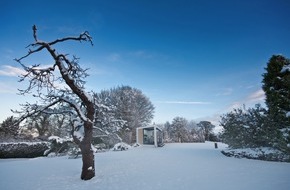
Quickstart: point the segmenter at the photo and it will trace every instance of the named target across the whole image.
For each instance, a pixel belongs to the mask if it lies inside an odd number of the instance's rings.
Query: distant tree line
[[[271,147],[275,148],[285,153],[290,154],[290,60],[280,55],[273,55],[267,64],[266,71],[263,75],[262,87],[266,96],[266,102],[267,108],[264,108],[257,104],[255,108],[242,109],[244,108],[235,109],[221,117],[220,125],[224,128],[223,132],[221,136],[223,141],[233,148],[240,148]]]
[[[171,123],[167,122],[164,125],[164,141],[167,142],[178,142],[182,143],[193,142],[217,141],[218,141],[218,137],[214,134],[213,130],[215,126],[208,121],[201,121],[198,123],[193,122],[195,121],[189,121],[186,119],[182,117],[175,117]]]
[[[133,143],[135,139],[135,132],[137,127],[145,126],[150,123],[154,115],[154,107],[149,98],[144,95],[141,90],[127,86],[120,86],[108,90],[104,90],[99,93],[94,93],[96,112],[95,127],[97,132],[95,136],[101,139],[97,142],[103,142],[101,138],[110,134],[117,134],[124,142]],[[34,135],[43,140],[47,140],[49,136],[70,137],[73,129],[73,122],[69,112],[56,111],[60,114],[52,114],[49,112],[43,112],[26,118],[26,120],[21,125],[17,124],[15,125],[16,120],[13,116],[9,117],[2,122],[0,126],[0,139],[5,137],[5,139],[9,138],[26,137],[30,140]],[[63,106],[55,109],[58,110],[63,110]],[[52,112],[56,112],[54,109]]]

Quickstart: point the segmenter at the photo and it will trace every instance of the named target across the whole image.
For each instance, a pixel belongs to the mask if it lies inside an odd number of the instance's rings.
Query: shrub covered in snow
[[[0,143],[0,158],[31,158],[43,156],[44,152],[49,148],[49,143],[47,142],[14,142],[12,143]]]
[[[142,146],[138,143],[135,143],[131,146],[134,147],[139,147]]]
[[[81,151],[79,147],[75,144],[74,146],[69,149],[68,154],[68,155],[70,159],[72,158],[76,159],[75,158],[81,157]]]
[[[73,143],[71,139],[64,139],[57,136],[50,136],[48,139],[50,143],[50,148],[45,151],[44,154],[46,156],[52,153],[54,153],[55,156],[60,155],[66,154],[69,150],[70,149],[71,149],[73,145],[72,145]]]
[[[290,162],[290,155],[285,154],[282,152],[276,149],[268,147],[264,147],[262,148],[254,148],[234,149],[227,149],[220,151],[226,156],[231,157],[242,158],[255,159],[269,161],[289,162]]]
[[[113,148],[111,149],[115,151],[119,151],[128,150],[130,147],[131,149],[131,146],[123,142],[122,142],[115,144]]]

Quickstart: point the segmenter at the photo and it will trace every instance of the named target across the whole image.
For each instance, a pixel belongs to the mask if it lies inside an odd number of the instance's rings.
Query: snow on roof
[[[146,127],[139,127],[136,129],[149,129],[153,130],[154,128],[155,127],[157,130],[162,131],[162,129],[156,126],[144,126]]]

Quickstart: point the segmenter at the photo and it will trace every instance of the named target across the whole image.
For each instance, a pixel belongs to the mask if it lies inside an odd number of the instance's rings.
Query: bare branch
[[[23,74],[20,78],[19,82],[21,82],[25,80],[27,78],[29,79],[29,83],[28,87],[24,90],[19,90],[20,94],[23,95],[28,93],[31,92],[32,89],[37,88],[37,92],[39,92],[43,89],[46,88],[47,91],[50,91],[55,88],[54,83],[56,79],[55,78],[52,72],[55,70],[55,64],[51,66],[45,68],[41,68],[40,65],[34,65],[30,67],[23,65],[25,64],[20,63],[23,68],[26,72],[26,74]]]
[[[32,29],[33,27],[33,36],[36,42],[38,41],[37,38],[37,33],[36,35],[37,30],[36,25],[33,25]]]
[[[62,42],[70,40],[81,41],[79,42],[83,41],[87,41],[90,42],[93,47],[92,37],[90,36],[88,31],[86,31],[82,33],[77,37],[67,37],[55,40],[55,41],[48,43],[49,46],[50,44],[50,46],[60,42]]]
[[[31,46],[32,48],[39,46],[41,46],[34,50],[29,49],[28,53],[22,57],[18,59],[13,59],[16,61],[20,63],[21,60],[27,57],[32,54],[40,51],[45,48],[47,48],[49,51],[48,47],[58,43],[70,40],[80,41],[86,41],[90,42],[93,47],[92,37],[88,34],[90,33],[86,31],[82,33],[77,37],[67,37],[58,39],[54,41],[48,43],[40,41],[38,41],[37,36],[37,29],[35,25],[33,25],[33,36],[35,40],[35,43],[33,43],[27,46],[27,48]],[[54,49],[51,50],[54,51]]]
[[[28,53],[22,57],[18,59],[13,59],[19,63],[21,63],[21,60],[29,56],[34,53],[38,52],[45,48],[45,46],[40,46],[40,47],[34,50],[29,49]],[[30,45],[33,46],[37,44],[30,44],[29,47]]]
[[[57,54],[53,48],[51,46],[58,43],[70,40],[80,41],[89,41],[93,46],[92,42],[92,38],[87,31],[77,36],[79,37],[69,37],[58,39],[52,42],[46,43],[47,42],[37,41],[29,46],[35,47],[39,46],[37,49],[33,50],[29,50],[29,52],[24,56],[19,59],[14,59],[21,64],[21,60],[29,56],[34,53],[38,52],[45,48],[51,55],[55,61],[55,65],[57,65],[63,78],[65,82],[75,94],[77,94],[79,98],[81,98],[83,102],[87,105],[89,105],[91,101],[90,100],[85,94],[83,90],[83,87],[84,81],[80,80],[83,77],[87,76],[86,72],[78,67],[78,65],[74,60],[72,61],[68,60],[65,55],[61,54]],[[77,76],[73,74],[75,71],[70,68],[76,67],[76,71],[78,71],[79,74]],[[36,36],[36,27],[33,27],[33,31],[35,36]],[[29,70],[33,74],[35,74],[33,70]],[[66,67],[63,63],[63,60],[66,64]],[[76,81],[76,78],[73,77],[78,77]],[[31,87],[28,91],[32,89]]]
[[[59,100],[55,100],[57,101],[52,102],[49,104],[44,106],[40,106],[36,104],[30,105],[32,104],[26,103],[27,104],[23,105],[24,109],[23,111],[20,111],[10,110],[14,113],[22,114],[23,115],[19,118],[18,118],[16,123],[14,124],[19,124],[27,118],[42,112],[55,105],[61,101]]]
[[[84,114],[81,109],[73,100],[68,97],[62,97],[64,96],[60,97],[59,96],[59,100],[65,102],[71,106],[76,111],[78,116],[79,116],[82,121],[87,122],[88,122],[88,120],[88,119]],[[91,121],[89,121],[89,122],[93,122]]]

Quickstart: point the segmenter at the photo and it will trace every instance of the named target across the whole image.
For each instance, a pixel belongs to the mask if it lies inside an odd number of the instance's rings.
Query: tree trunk
[[[82,156],[82,161],[83,163],[81,177],[82,180],[89,180],[95,176],[95,168],[94,157],[94,153],[91,147],[92,133],[92,124],[88,122],[86,122],[84,128],[84,137],[82,141],[81,141],[79,145],[81,150]]]

